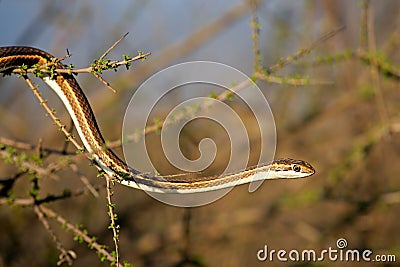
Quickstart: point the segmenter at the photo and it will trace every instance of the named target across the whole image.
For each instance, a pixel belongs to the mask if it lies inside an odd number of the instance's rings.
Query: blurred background
[[[144,62],[135,62],[130,70],[111,71],[103,75],[118,92],[113,94],[91,74],[80,74],[77,78],[88,97],[105,138],[122,158],[122,152],[119,144],[125,110],[131,97],[142,82],[158,71],[174,64],[194,60],[209,60],[227,64],[254,78],[268,100],[275,118],[277,134],[276,158],[289,157],[307,160],[316,168],[316,174],[308,179],[267,181],[254,193],[248,193],[248,186],[236,187],[222,199],[203,207],[187,209],[169,206],[155,200],[143,192],[116,184],[113,188],[120,229],[120,257],[136,266],[340,266],[347,264],[354,266],[395,266],[396,262],[301,262],[258,261],[257,252],[265,246],[274,250],[335,249],[338,238],[346,238],[349,249],[371,249],[374,254],[393,255],[400,261],[400,231],[398,225],[400,206],[400,166],[398,162],[400,152],[400,97],[399,88],[400,3],[396,1],[207,1],[29,1],[0,0],[0,46],[23,45],[38,47],[58,57],[64,56],[68,51],[73,55],[64,62],[80,68],[87,67],[125,33],[130,33],[107,57],[122,60],[122,54],[136,55],[138,50],[153,53]],[[47,116],[23,80],[15,77],[0,77],[0,141],[2,145],[0,167],[0,240],[0,266],[55,266],[60,253],[55,242],[30,205],[9,204],[12,199],[30,199],[32,172],[21,168],[21,162],[31,162],[31,155],[37,155],[38,143],[43,149],[42,173],[38,174],[40,187],[39,197],[59,196],[72,191],[72,196],[42,204],[65,218],[73,225],[79,225],[113,251],[112,233],[108,228],[109,222],[104,179],[97,178],[97,171],[84,157],[74,155],[74,146],[65,144],[65,137]],[[226,150],[228,139],[222,128],[209,126],[207,121],[201,121],[184,130],[179,143],[187,158],[196,159],[199,155],[198,144],[203,137],[212,137],[218,145],[219,156],[204,174],[217,174],[223,171],[230,153]],[[74,235],[54,220],[48,219],[49,226],[63,247],[76,253],[75,266],[108,266],[87,245],[74,241]],[[246,124],[252,149],[249,165],[256,163],[259,152],[259,132],[247,107],[234,97],[224,100],[236,110]],[[159,131],[149,132],[147,145],[150,155],[161,165],[160,172],[174,173],[161,154]],[[35,80],[58,117],[69,127],[70,119],[58,97],[40,82]],[[166,97],[153,117],[154,121],[163,120],[170,109],[183,98],[177,93]],[[4,145],[15,150],[16,155],[29,155],[16,163],[8,158]],[[91,194],[80,178],[87,177],[99,195]],[[316,43],[322,35],[344,26],[330,38]],[[206,90],[203,96],[208,96],[212,90]]]

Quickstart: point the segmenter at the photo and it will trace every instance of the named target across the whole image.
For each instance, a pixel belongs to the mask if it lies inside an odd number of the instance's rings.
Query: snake
[[[94,113],[88,100],[73,74],[68,72],[56,72],[53,76],[44,72],[39,77],[58,95],[72,119],[74,125],[85,149],[94,163],[108,175],[124,185],[149,192],[162,193],[175,193],[179,194],[205,192],[223,189],[257,181],[286,178],[302,178],[314,175],[315,169],[307,161],[289,158],[276,159],[272,161],[234,173],[196,178],[186,178],[175,175],[159,176],[153,176],[139,172],[129,166],[107,147],[96,120]],[[24,46],[5,46],[0,48],[0,72],[4,76],[24,67],[28,68],[52,65],[58,70],[64,70],[68,68],[52,55],[40,49]]]

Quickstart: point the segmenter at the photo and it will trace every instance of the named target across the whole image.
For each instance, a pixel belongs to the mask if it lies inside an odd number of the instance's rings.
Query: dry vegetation
[[[120,229],[119,240],[119,257],[135,266],[292,266],[343,266],[341,262],[258,262],[256,252],[266,244],[272,249],[324,249],[335,246],[337,238],[347,238],[348,247],[361,250],[370,249],[375,253],[395,255],[400,260],[400,231],[398,225],[400,210],[400,132],[399,55],[400,35],[399,19],[400,6],[398,2],[362,1],[348,14],[346,1],[321,1],[317,4],[303,3],[304,10],[295,10],[303,25],[295,29],[288,17],[265,18],[265,3],[246,2],[226,9],[224,13],[162,51],[151,51],[153,56],[134,66],[131,71],[106,74],[118,92],[114,97],[106,90],[98,90],[89,97],[110,147],[120,153],[119,131],[124,105],[132,92],[124,89],[137,87],[137,83],[163,67],[181,60],[225,32],[237,21],[247,19],[248,31],[241,37],[252,39],[252,58],[246,58],[253,66],[253,71],[247,74],[254,78],[269,100],[276,122],[278,137],[276,157],[302,158],[312,163],[317,171],[316,175],[302,180],[265,182],[260,189],[250,194],[245,186],[237,187],[217,202],[199,208],[185,209],[168,206],[153,199],[145,193],[118,185],[111,187]],[[3,101],[0,110],[0,204],[0,266],[54,266],[58,262],[71,260],[75,266],[106,266],[115,260],[113,234],[109,229],[106,181],[97,177],[97,171],[70,143],[48,118],[40,119],[43,110],[36,99],[30,98],[40,113],[28,114],[14,108],[11,113]],[[191,130],[185,128],[182,151],[191,151],[188,157],[198,157],[197,143],[206,136],[211,136],[224,145],[220,132],[201,123]],[[147,135],[150,153],[159,157],[159,120],[156,125],[149,125]],[[21,82],[10,85],[8,81],[16,77],[0,78],[1,91],[15,92],[6,102],[18,101],[18,93],[27,85]],[[220,98],[236,109],[248,125],[252,125],[249,110],[239,101],[220,94]],[[48,105],[56,107],[57,115],[63,123],[69,125],[69,118],[61,106],[53,103],[50,95]],[[226,159],[220,159],[207,171],[216,173],[223,169]],[[359,262],[351,266],[374,265],[393,266],[397,263],[382,264]],[[265,24],[273,24],[269,37],[263,36]],[[87,88],[89,83],[79,74],[81,86]],[[257,129],[249,128],[249,136],[258,136]],[[257,154],[257,137],[250,140]],[[44,130],[31,128],[34,124],[44,125]],[[113,42],[107,39],[102,49]],[[166,174],[175,171],[165,167]],[[100,259],[107,259],[109,263],[100,263]],[[156,114],[162,120],[166,114]]]

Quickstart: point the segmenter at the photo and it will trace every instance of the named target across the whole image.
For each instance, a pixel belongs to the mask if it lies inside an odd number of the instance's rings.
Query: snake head
[[[285,178],[298,178],[307,177],[312,175],[315,173],[315,169],[307,162],[302,160],[298,160],[287,158],[283,159],[278,159],[274,161],[271,165],[271,170],[274,170],[280,177]]]

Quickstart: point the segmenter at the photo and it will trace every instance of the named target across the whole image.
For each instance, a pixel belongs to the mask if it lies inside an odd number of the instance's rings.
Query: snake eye
[[[292,167],[295,172],[300,172],[301,171],[301,167],[298,165],[294,164],[293,167]]]

